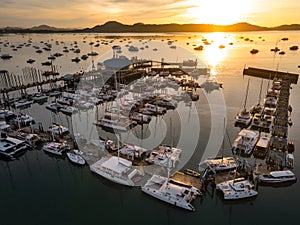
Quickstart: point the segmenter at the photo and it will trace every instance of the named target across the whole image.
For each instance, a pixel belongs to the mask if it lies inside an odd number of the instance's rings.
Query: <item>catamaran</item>
[[[248,180],[244,178],[236,178],[236,179],[225,181],[216,185],[216,189],[221,191],[223,194],[225,200],[231,200],[242,199],[257,196],[258,194],[259,193],[255,190],[255,186]]]

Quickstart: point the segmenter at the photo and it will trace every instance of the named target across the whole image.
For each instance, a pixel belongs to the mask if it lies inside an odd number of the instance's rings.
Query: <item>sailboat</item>
[[[258,104],[251,107],[250,112],[253,115],[257,113],[260,114],[262,113],[264,107],[265,106],[261,105],[261,99],[262,89],[263,83],[263,79],[261,79],[260,93],[259,94]]]
[[[242,110],[242,111],[235,116],[235,126],[237,126],[248,127],[250,124],[252,120],[252,116],[250,112],[246,108],[246,104],[248,95],[250,79],[249,77],[248,82],[246,92],[245,100],[243,109]]]
[[[225,181],[216,185],[216,189],[221,191],[223,194],[225,200],[230,200],[243,199],[253,197],[258,195],[258,192],[254,189],[256,189],[254,184],[253,184],[248,180],[242,177],[240,178],[236,178],[232,180]]]
[[[221,148],[222,155],[221,157],[211,158],[209,158],[203,162],[207,165],[207,166],[213,173],[228,172],[236,169],[238,166],[236,159],[233,157],[224,157],[224,148],[225,130],[225,119],[224,117],[224,121],[223,132],[224,136],[222,144],[222,150]],[[202,163],[199,163],[199,171],[203,170],[202,169]]]
[[[153,174],[151,178],[147,180],[146,184],[141,187],[142,191],[147,194],[162,201],[166,202],[175,206],[183,208],[191,211],[195,211],[195,207],[191,203],[197,196],[201,195],[200,190],[193,186],[185,183],[174,180],[170,178],[170,166],[168,166],[168,172],[167,177],[162,176]]]
[[[171,155],[169,153],[166,167],[167,169],[167,177],[162,176],[154,174],[141,188],[143,192],[153,197],[178,207],[180,207],[191,211],[195,211],[194,207],[191,203],[197,196],[201,194],[200,190],[193,186],[189,184],[181,182],[175,180],[170,178],[170,171],[172,166]],[[171,127],[171,120],[170,125]],[[172,127],[171,130],[172,132]]]
[[[138,173],[137,169],[133,167],[132,162],[126,159],[120,157],[119,148],[119,139],[118,142],[118,155],[116,156],[110,156],[110,155],[103,157],[98,161],[91,165],[90,166],[90,170],[95,173],[103,177],[116,183],[128,186],[134,186],[134,184],[133,177]]]

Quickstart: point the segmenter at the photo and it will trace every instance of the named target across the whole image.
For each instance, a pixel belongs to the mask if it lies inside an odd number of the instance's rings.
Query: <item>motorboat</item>
[[[70,146],[65,142],[62,143],[58,142],[48,142],[50,143],[46,143],[43,147],[43,150],[46,152],[57,155],[61,156],[64,152],[70,150]]]
[[[259,139],[259,133],[260,132],[246,129],[244,129],[239,132],[238,136],[235,140],[232,147],[232,152],[233,150],[234,154],[240,154],[243,156],[250,157],[252,153],[255,146]]]
[[[96,122],[95,123],[96,126],[99,126],[103,128],[103,129],[107,129],[117,131],[124,132],[130,129],[137,124],[137,122],[125,116],[109,113],[111,114],[105,114],[103,118],[102,118]]]
[[[258,175],[258,178],[259,182],[266,183],[276,183],[293,182],[297,180],[297,179],[295,175],[292,171],[288,170],[284,170],[282,171],[274,171],[270,172],[267,174]]]
[[[66,153],[69,160],[74,163],[80,165],[85,165],[85,161],[83,157],[79,154],[77,154],[70,152],[68,152]]]
[[[254,158],[265,159],[266,156],[269,150],[271,138],[271,134],[267,133],[262,133],[261,132],[260,137],[256,145],[255,146],[253,153]]]
[[[34,101],[23,99],[21,99],[15,102],[14,103],[12,106],[13,108],[18,109],[25,109],[30,107],[33,102]]]
[[[59,112],[59,111],[62,106],[56,103],[52,103],[48,105],[46,105],[46,109],[50,110],[51,111],[56,113]]]
[[[166,111],[166,108],[155,105],[153,104],[147,103],[143,106],[145,106],[145,109],[155,114],[161,114],[159,115],[166,113],[167,109]]]
[[[243,125],[241,126],[246,127],[248,127],[249,126],[251,122],[253,117],[251,113],[249,113],[251,112],[245,109],[243,109],[240,113],[235,116],[235,126]]]
[[[225,181],[216,185],[216,189],[221,191],[225,200],[230,200],[243,199],[253,197],[258,195],[258,193],[255,189],[255,186],[248,180],[244,178],[236,178],[236,179]]]
[[[61,125],[53,123],[53,124],[49,126],[49,132],[54,135],[63,135],[69,133],[69,132],[68,128],[65,127]]]
[[[36,103],[42,104],[48,100],[48,96],[42,93],[38,93],[34,94],[31,98],[35,104]]]
[[[134,121],[135,121],[139,124],[145,124],[150,123],[151,119],[151,116],[142,114],[143,113],[134,113],[129,117]]]
[[[4,158],[11,159],[15,159],[15,158],[17,155],[19,153],[26,150],[28,147],[25,141],[8,136],[6,133],[2,132],[0,134],[0,156],[3,156]]]
[[[63,97],[59,98],[55,101],[58,103],[62,105],[66,105],[71,106],[73,103],[73,99],[68,97]]]
[[[0,109],[0,119],[7,121],[8,121],[16,117],[16,114],[13,112],[9,110],[5,109]]]
[[[134,158],[141,158],[148,150],[142,147],[129,143],[127,143],[125,142],[119,149],[120,154],[124,155],[128,158],[132,158],[130,159],[134,160]]]
[[[146,184],[141,187],[142,191],[147,194],[162,201],[166,202],[175,206],[180,207],[186,209],[190,211],[195,211],[194,206],[190,203],[198,196],[202,194],[198,189],[191,185],[184,183],[165,177],[157,175],[153,175],[149,180],[147,180]]]
[[[95,173],[103,177],[116,183],[117,183],[128,186],[134,186],[133,176],[134,177],[137,173],[137,169],[132,166],[132,162],[126,159],[120,157],[114,156],[110,157],[103,157],[98,161],[91,165],[90,166],[90,170]]]
[[[61,106],[59,110],[61,112],[66,115],[71,115],[78,112],[78,109],[74,107],[70,106]]]
[[[238,164],[236,159],[232,157],[217,157],[219,158],[208,159],[204,161],[204,162],[210,170],[216,174],[217,173],[219,173],[233,171],[238,167]],[[203,163],[199,164],[199,171],[201,171],[201,168],[202,164]]]
[[[167,145],[160,145],[159,144],[158,149],[151,150],[150,154],[149,155],[145,160],[146,161],[157,165],[166,167],[170,166],[170,168],[174,168],[179,159],[180,155],[182,151],[181,149],[172,147]]]
[[[34,125],[36,123],[34,118],[26,114],[20,113],[22,114],[19,114],[11,121],[12,125],[13,125],[17,127],[24,127]]]

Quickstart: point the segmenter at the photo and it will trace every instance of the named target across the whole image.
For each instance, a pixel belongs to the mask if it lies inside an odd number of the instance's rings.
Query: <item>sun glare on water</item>
[[[194,23],[215,24],[220,25],[226,25],[245,21],[247,15],[251,12],[252,8],[252,0],[225,0],[227,1],[221,0],[189,0],[188,3],[192,6],[188,10],[188,15],[193,19]]]

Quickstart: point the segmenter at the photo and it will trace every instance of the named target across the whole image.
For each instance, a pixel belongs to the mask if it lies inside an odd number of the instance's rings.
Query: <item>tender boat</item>
[[[83,157],[81,155],[69,152],[66,153],[69,160],[74,163],[80,165],[85,165],[85,161]]]
[[[221,191],[223,194],[225,200],[230,200],[243,199],[253,197],[258,195],[258,193],[255,189],[255,186],[247,180],[244,178],[235,178],[237,179],[230,180],[220,183],[216,185],[216,189]]]
[[[147,194],[158,199],[166,202],[175,206],[183,208],[191,211],[195,211],[194,206],[190,203],[198,196],[202,194],[198,189],[191,185],[173,180],[166,177],[161,176],[157,175],[153,175],[146,183],[146,184],[142,186],[142,191]]]
[[[134,168],[131,161],[115,156],[109,157],[111,158],[105,157],[101,158],[100,160],[90,166],[90,170],[95,173],[107,179],[120,184],[128,186],[134,186],[134,183],[133,178],[137,173],[137,169]]]
[[[258,175],[258,178],[259,182],[266,183],[276,183],[293,182],[297,180],[297,179],[295,175],[292,171],[288,170],[283,170],[285,171],[273,171],[267,174],[262,175]]]
[[[61,143],[57,142],[49,142],[51,143],[47,143],[43,146],[43,150],[46,152],[61,156],[64,152],[70,150],[70,146],[65,142]]]
[[[241,155],[246,157],[250,157],[252,153],[255,146],[259,139],[259,132],[245,129],[244,129],[239,132],[238,136],[235,140],[232,147],[232,152],[233,150],[234,154],[241,154]]]

